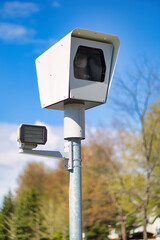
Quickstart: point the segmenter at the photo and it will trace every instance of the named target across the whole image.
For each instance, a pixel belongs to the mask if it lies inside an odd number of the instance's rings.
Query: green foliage
[[[58,232],[54,234],[54,238],[52,239],[57,240],[63,240],[63,234],[60,232]]]
[[[12,193],[9,190],[8,196],[7,194],[4,198],[2,207],[0,211],[0,239],[3,240],[7,240],[9,239],[9,235],[10,227],[7,220],[10,218],[14,210],[14,205]]]
[[[98,222],[96,222],[93,226],[88,229],[87,230],[87,239],[90,240],[106,240],[110,239],[108,237],[109,231],[106,225],[102,224],[101,224]]]
[[[33,188],[29,189],[31,190],[25,190],[20,194],[22,194],[17,203],[16,214],[17,218],[16,219],[16,227],[17,231],[16,232],[16,236],[17,240],[38,239],[40,239],[41,236],[42,226],[41,227],[42,218],[40,210],[41,204],[39,195],[37,191]]]

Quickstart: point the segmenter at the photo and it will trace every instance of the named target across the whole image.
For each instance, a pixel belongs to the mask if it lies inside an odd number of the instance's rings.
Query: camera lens
[[[85,46],[79,46],[74,60],[74,74],[75,78],[83,80],[86,80],[98,82],[102,82],[104,81],[106,68],[105,63],[103,52],[101,49],[87,47]]]

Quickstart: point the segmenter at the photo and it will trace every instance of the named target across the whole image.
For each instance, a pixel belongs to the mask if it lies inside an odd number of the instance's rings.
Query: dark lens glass
[[[87,80],[99,82],[103,82],[104,80],[106,68],[105,63],[103,52],[101,49],[87,47],[83,46],[79,46],[74,60],[74,74],[75,78],[85,80]]]

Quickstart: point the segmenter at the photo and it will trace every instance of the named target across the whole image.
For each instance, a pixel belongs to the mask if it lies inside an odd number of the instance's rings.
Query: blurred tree
[[[86,235],[87,235],[87,240],[106,240],[110,239],[108,237],[109,231],[107,225],[103,224],[99,224],[99,222],[96,222],[93,226],[89,228]]]
[[[147,240],[147,226],[149,210],[149,206],[151,189],[151,180],[154,168],[157,164],[158,158],[156,157],[158,152],[154,152],[155,141],[157,133],[156,128],[157,130],[158,119],[153,119],[149,128],[149,112],[152,112],[151,108],[151,104],[155,103],[159,99],[160,91],[160,81],[159,66],[149,64],[145,58],[143,63],[136,67],[136,71],[132,71],[133,74],[129,73],[125,80],[120,76],[117,77],[117,81],[115,81],[114,92],[113,102],[114,102],[116,109],[119,113],[119,122],[123,125],[125,129],[129,128],[132,132],[134,131],[134,136],[137,136],[137,141],[134,141],[136,138],[128,142],[128,147],[132,153],[130,154],[139,174],[143,173],[144,180],[143,182],[144,186],[142,192],[137,191],[137,205],[140,204],[141,205],[143,228],[143,236],[144,240]]]
[[[12,215],[14,211],[14,204],[13,197],[11,191],[9,191],[7,195],[4,198],[2,208],[0,210],[0,239],[3,240],[7,240],[11,239],[9,237],[9,232],[11,231],[11,227],[9,223],[8,224],[8,220]]]
[[[41,238],[42,232],[46,231],[45,230],[42,225],[42,217],[40,209],[41,209],[41,201],[39,193],[33,188],[28,189],[30,190],[23,190],[20,195],[17,202],[16,215],[16,239],[19,240],[29,240],[27,239],[40,240]]]
[[[55,216],[56,214],[55,223],[55,232],[62,233],[63,237],[63,240],[68,240],[69,219],[69,199],[68,174],[64,169],[64,162],[63,160],[59,162],[58,167],[54,172],[54,178],[55,176],[54,182],[51,183],[54,184],[54,188],[51,190],[52,194],[52,199],[54,200],[54,204],[56,208]]]
[[[22,198],[24,191],[28,192],[31,188],[35,189],[37,193],[41,199],[41,206],[39,211],[42,217],[42,221],[41,223],[45,231],[40,233],[44,239],[53,239],[54,234],[57,232],[61,232],[63,235],[63,240],[67,239],[68,233],[68,217],[69,219],[68,212],[68,178],[67,173],[64,169],[64,162],[60,161],[56,169],[52,170],[53,169],[48,169],[41,163],[29,163],[24,170],[24,171],[20,176],[18,180],[19,186],[17,190],[17,198],[16,196],[17,201]],[[28,209],[28,205],[26,209]]]
[[[53,240],[53,238],[55,231],[55,217],[56,219],[55,210],[56,210],[54,204],[53,200],[51,199],[50,198],[47,202],[47,200],[43,201],[43,205],[41,206],[41,210],[43,218],[43,222],[42,223],[45,229],[45,230],[42,235],[44,236],[42,237],[49,240]]]
[[[17,198],[21,193],[21,191],[28,190],[33,187],[39,194],[44,195],[44,191],[45,189],[44,184],[45,186],[45,180],[46,174],[49,170],[45,167],[43,163],[30,162],[25,168],[22,174],[20,175],[19,176],[18,181]]]
[[[92,136],[88,144],[84,145],[82,149],[83,177],[82,188],[83,194],[82,192],[83,200],[83,217],[84,231],[86,232],[91,231],[93,235],[92,227],[93,228],[97,229],[97,226],[104,226],[111,225],[114,221],[115,212],[115,208],[110,195],[106,187],[106,177],[109,171],[110,171],[108,162],[111,160],[112,154],[112,150],[113,152],[111,141],[99,132],[94,134],[94,139]],[[100,235],[99,236],[98,232],[96,237],[96,230],[94,233],[94,239],[99,239]],[[102,146],[105,146],[105,154],[102,150]],[[104,143],[104,139],[107,141]],[[107,232],[108,234],[108,229]]]
[[[63,234],[60,232],[58,232],[54,234],[54,238],[52,239],[57,240],[63,240]]]
[[[110,225],[118,230],[118,227],[120,224],[121,228],[120,234],[123,240],[127,240],[127,227],[129,222],[132,222],[132,227],[136,222],[136,209],[135,205],[131,202],[132,188],[132,179],[133,177],[130,173],[131,170],[128,161],[128,159],[124,158],[123,153],[118,151],[118,140],[122,145],[122,138],[126,137],[125,131],[118,131],[114,134],[104,129],[100,129],[97,133],[94,133],[95,137],[91,137],[91,139],[88,145],[84,147],[85,155],[85,164],[84,168],[86,172],[87,176],[86,181],[89,181],[89,187],[84,186],[84,191],[86,187],[86,198],[91,201],[88,203],[86,212],[86,214],[84,210],[84,215],[89,216],[89,219],[99,220],[101,224],[105,223]],[[95,206],[90,204],[95,201],[93,199],[98,199],[98,204],[97,211]],[[88,219],[86,223],[89,223]],[[84,205],[86,204],[84,200]]]
[[[159,206],[160,204],[160,199],[159,201],[160,193],[160,189],[159,185],[160,181],[159,175],[160,177],[160,100],[151,106],[150,111],[147,112],[147,115],[145,121],[145,129],[146,143],[147,153],[146,151],[147,165],[144,161],[144,164],[143,169],[145,169],[145,173],[148,174],[147,183],[146,183],[148,191],[148,214],[149,212],[151,216],[152,215],[154,210],[154,217],[153,221],[158,217],[160,216]],[[141,145],[143,146],[143,142]],[[158,212],[157,210],[158,207]]]

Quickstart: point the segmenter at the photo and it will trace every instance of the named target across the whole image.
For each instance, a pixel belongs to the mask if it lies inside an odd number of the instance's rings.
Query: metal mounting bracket
[[[64,160],[64,166],[66,171],[74,170],[73,169],[73,143],[70,141],[69,141],[65,143],[65,145],[64,152],[56,151],[38,150],[32,150],[33,147],[37,147],[33,145],[29,145],[21,144],[19,149],[19,153],[22,154],[27,154],[37,156],[53,158],[57,159]]]
[[[73,170],[73,143],[70,141],[69,141],[65,143],[65,147],[64,151],[69,153],[69,158],[67,159],[65,159],[64,164],[65,170],[68,171]]]
[[[69,158],[69,153],[67,152],[52,151],[42,150],[31,150],[25,149],[21,149],[20,148],[19,153],[24,154],[28,154],[38,156],[53,158],[63,160],[65,160]]]
[[[35,143],[23,143],[19,142],[19,149],[32,150],[32,149],[37,147],[37,144]]]

